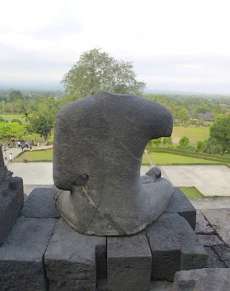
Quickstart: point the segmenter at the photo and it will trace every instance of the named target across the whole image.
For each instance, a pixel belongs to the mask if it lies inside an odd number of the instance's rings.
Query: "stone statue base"
[[[170,182],[164,178],[146,175],[141,177],[140,182],[141,186],[139,196],[134,200],[125,201],[121,199],[119,205],[111,203],[110,212],[104,207],[103,202],[95,203],[92,198],[93,195],[87,194],[87,188],[79,187],[75,187],[72,192],[68,191],[59,191],[57,199],[57,207],[64,220],[73,228],[80,233],[84,234],[100,236],[124,236],[138,233],[156,220],[164,212],[168,205],[174,189]],[[84,209],[85,216],[83,213]]]
[[[147,229],[133,236],[119,237],[100,237],[84,235],[77,232],[64,222],[59,216],[55,208],[55,189],[37,188],[31,193],[26,201],[21,215],[8,238],[0,248],[0,274],[1,290],[46,291],[106,291],[155,291],[152,287],[155,280],[172,281],[176,272],[182,270],[202,268],[207,266],[207,255],[203,247],[198,241],[193,230],[196,222],[196,212],[191,204],[180,191],[176,189],[166,210],[155,223],[151,224]]]

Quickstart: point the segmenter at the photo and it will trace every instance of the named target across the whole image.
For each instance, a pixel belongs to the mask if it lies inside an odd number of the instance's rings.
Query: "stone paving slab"
[[[150,287],[151,273],[152,258],[151,253],[148,242],[144,234],[134,235],[136,236],[124,237],[107,237],[107,263],[108,285],[108,289],[111,291],[149,291]]]
[[[5,243],[0,248],[0,290],[21,291],[46,291],[46,282],[43,264],[43,256],[46,249],[56,221],[55,219],[37,219],[20,217],[17,222]]]
[[[230,290],[230,269],[222,268],[217,268],[211,269],[205,268],[207,269],[198,270],[182,271],[178,272],[175,276],[175,281],[173,286],[172,291],[190,291],[194,290],[199,291],[225,291]]]
[[[22,177],[25,185],[53,185],[53,178],[52,171],[53,167],[52,162],[37,162],[19,163],[15,162],[13,163],[9,163],[8,167],[14,174],[19,176]]]
[[[207,267],[207,254],[190,226],[184,218],[177,214],[166,213],[161,216],[158,221],[150,226],[147,230],[147,235],[152,253],[152,280],[167,280],[172,281],[176,271],[180,270]]]
[[[22,215],[26,217],[37,218],[59,218],[60,216],[56,208],[55,203],[55,199],[56,189],[53,187],[46,188],[40,187],[42,188],[35,188],[30,194],[25,203],[22,211]]]
[[[227,166],[221,165],[186,165],[182,166],[162,166],[161,168],[164,173],[166,173],[167,178],[173,183],[173,185],[178,187],[185,186],[195,186],[203,195],[208,196],[230,196],[230,189],[229,185],[230,177],[230,170]]]
[[[202,210],[202,212],[206,218],[224,242],[226,244],[230,246],[230,209],[204,209],[206,210]]]
[[[15,177],[10,179],[10,181],[5,181],[5,182],[1,184],[0,199],[0,245],[2,244],[9,234],[18,217],[23,206],[24,201],[23,188],[23,182],[21,178]]]
[[[56,225],[53,235],[49,243],[49,245],[45,254],[45,263],[47,276],[49,283],[49,291],[94,291],[96,288],[96,246],[106,244],[105,238],[102,238],[84,235],[78,233],[71,228],[61,219],[60,219]]]
[[[230,181],[230,170],[228,167],[220,165],[190,165],[186,166],[162,166],[160,167],[164,176],[170,180],[176,187],[185,186],[194,186],[198,188],[205,196],[230,196],[229,179]],[[35,163],[31,163],[9,163],[9,170],[13,171],[15,175],[23,178],[25,185],[53,185],[52,168],[52,162],[43,162]],[[150,168],[142,165],[141,170],[142,175]],[[165,172],[168,175],[164,175]]]

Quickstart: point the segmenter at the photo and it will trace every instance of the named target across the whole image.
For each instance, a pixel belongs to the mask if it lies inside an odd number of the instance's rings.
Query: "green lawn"
[[[23,114],[0,114],[0,118],[3,118],[5,120],[10,121],[14,119],[18,119],[19,120],[24,121],[24,117],[25,118]]]
[[[144,155],[143,161],[144,162],[142,163],[147,165],[151,163],[153,164],[162,165],[178,165],[207,164],[221,164],[221,162],[203,159],[201,158],[197,158],[180,155],[168,153],[155,152],[157,153],[152,153],[148,155]],[[18,162],[31,162],[48,161],[46,162],[52,161],[53,152],[52,148],[47,150],[43,150],[27,151],[18,156],[15,161]]]
[[[180,187],[181,191],[185,194],[187,198],[194,200],[203,198],[204,197],[200,191],[195,187]]]
[[[202,164],[223,164],[222,162],[216,161],[199,158],[197,158],[181,155],[176,154],[159,152],[154,152],[156,153],[145,154],[143,158],[143,164],[150,165],[148,164],[165,165],[183,165]]]
[[[53,151],[52,149],[48,149],[46,150],[42,150],[26,151],[21,154],[17,157],[15,161],[18,162],[37,162],[41,161],[42,162],[48,162],[52,161]]]
[[[199,141],[208,139],[209,135],[209,127],[188,127],[176,126],[173,128],[173,132],[172,137],[173,143],[179,143],[180,138],[184,137],[182,136],[187,136],[192,144],[196,144]]]

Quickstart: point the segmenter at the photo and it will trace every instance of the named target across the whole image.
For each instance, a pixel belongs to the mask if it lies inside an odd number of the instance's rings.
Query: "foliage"
[[[39,103],[36,109],[31,113],[27,115],[28,127],[29,132],[33,132],[37,133],[47,141],[49,135],[50,135],[53,128],[54,127],[55,117],[59,107],[58,103],[55,99],[50,97],[46,99],[46,101],[47,102]]]
[[[26,131],[26,126],[22,124],[20,124],[16,122],[2,122],[1,120],[0,125],[0,140],[9,140],[13,138],[16,139],[20,139],[25,135]]]
[[[179,146],[182,148],[185,148],[189,146],[190,142],[189,138],[185,136],[181,138],[179,142]]]
[[[198,141],[196,147],[196,151],[199,152],[205,152],[205,149],[206,151],[208,141],[206,140],[204,141]]]
[[[86,52],[81,55],[79,61],[75,64],[73,66],[65,76],[63,82],[65,87],[66,93],[74,99],[76,99],[95,94],[100,91],[106,91],[115,93],[119,93],[140,94],[144,87],[144,83],[136,80],[136,77],[131,63],[117,60],[110,56],[106,53],[98,49],[93,49]]]
[[[222,152],[222,153],[229,152],[230,150],[230,115],[226,115],[228,116],[221,116],[217,118],[212,126],[211,125],[210,132],[210,138],[209,143],[214,143],[220,147]]]

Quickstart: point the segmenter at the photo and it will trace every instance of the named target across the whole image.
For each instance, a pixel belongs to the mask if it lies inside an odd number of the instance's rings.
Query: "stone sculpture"
[[[152,171],[152,174],[144,178],[140,178],[140,169],[143,152],[149,140],[161,137],[171,136],[173,122],[171,114],[161,105],[135,96],[111,94],[103,92],[95,96],[91,96],[66,106],[60,111],[57,117],[55,133],[53,174],[56,187],[65,191],[60,191],[57,200],[57,206],[63,218],[78,232],[91,235],[108,236],[117,236],[135,234],[157,219],[167,207],[171,196],[174,190],[170,182],[160,176],[159,171]]]
[[[24,201],[23,182],[21,178],[12,176],[13,173],[8,170],[4,163],[4,160],[2,152],[2,148],[0,145],[0,245],[5,241],[17,219],[23,206]]]

